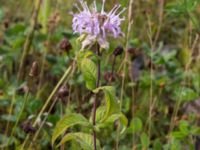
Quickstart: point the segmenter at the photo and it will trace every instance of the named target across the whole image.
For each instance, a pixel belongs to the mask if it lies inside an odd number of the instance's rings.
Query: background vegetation
[[[113,7],[115,3],[119,3],[124,7],[128,8],[124,14],[126,18],[122,25],[122,29],[126,36],[116,40],[110,39],[110,49],[102,53],[101,74],[101,85],[111,85],[115,87],[121,110],[127,116],[128,124],[124,133],[119,135],[118,122],[109,124],[107,128],[96,134],[104,150],[116,149],[120,150],[139,149],[167,150],[200,149],[200,130],[199,126],[200,106],[200,11],[199,0],[111,0],[107,0],[106,5],[107,10]],[[81,43],[77,41],[78,36],[72,33],[72,17],[68,12],[77,10],[72,6],[77,1],[69,0],[41,0],[28,1],[24,0],[0,0],[0,130],[0,149],[81,149],[74,139],[58,148],[51,145],[52,134],[56,124],[65,114],[74,113],[80,113],[89,119],[91,113],[93,98],[85,86],[84,78],[80,71],[73,63],[76,55],[80,49]],[[114,57],[113,52],[118,45],[122,46],[124,50],[121,56]],[[59,83],[61,76],[72,66],[72,71]],[[71,127],[69,131],[88,130],[80,126]],[[102,2],[98,0],[98,5],[100,8]],[[103,102],[99,100],[98,105]]]

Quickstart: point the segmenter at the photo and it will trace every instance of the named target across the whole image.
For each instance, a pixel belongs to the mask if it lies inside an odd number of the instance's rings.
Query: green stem
[[[64,81],[69,74],[72,68],[71,65],[65,72],[61,79],[60,80],[57,84],[56,87],[55,87],[46,101],[46,102],[39,113],[34,123],[33,122],[33,126],[35,126],[37,122],[37,121],[41,116],[44,111],[48,105],[50,101],[54,95],[57,91],[58,89]]]
[[[42,60],[41,72],[39,78],[39,83],[37,88],[38,90],[36,95],[36,99],[40,98],[41,93],[41,89],[40,91],[41,87],[44,74],[45,61],[48,49],[49,49],[49,44],[51,35],[49,32],[47,39],[47,47],[46,47],[43,55]]]
[[[42,0],[38,0],[35,7],[32,17],[31,23],[30,30],[28,34],[25,42],[23,51],[21,59],[18,73],[17,80],[18,81],[22,78],[23,72],[24,63],[27,56],[30,50],[31,45],[33,37],[34,37],[34,32],[35,28],[34,30],[36,23],[37,25],[38,12],[39,14],[40,7]]]
[[[12,137],[14,133],[20,119],[24,110],[26,104],[28,99],[29,93],[29,91],[28,91],[25,96],[25,99],[22,106],[21,111],[20,111],[16,122],[15,123],[14,127],[12,128],[11,135],[10,137]],[[10,146],[9,145],[11,141],[11,139],[9,139],[9,140],[7,145]],[[7,147],[7,148],[8,148],[8,147]]]

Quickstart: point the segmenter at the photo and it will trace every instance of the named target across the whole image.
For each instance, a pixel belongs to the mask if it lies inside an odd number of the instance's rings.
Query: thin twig
[[[22,107],[20,111],[16,122],[13,128],[12,129],[10,138],[11,136],[12,137],[19,122],[23,112],[29,96],[29,90],[25,95],[25,99],[22,105]],[[11,142],[11,138],[9,140],[7,145],[9,146],[10,142]],[[8,148],[8,147],[7,146],[7,148]]]
[[[123,99],[124,91],[125,82],[126,72],[127,65],[129,58],[128,60],[129,56],[128,58],[128,52],[127,50],[129,45],[130,35],[132,29],[133,21],[133,10],[134,0],[130,0],[128,12],[128,26],[126,34],[126,41],[125,45],[126,43],[125,50],[125,55],[122,65],[123,63],[122,67],[124,75],[123,75],[122,79],[122,83],[120,97],[120,111],[122,108]],[[118,122],[117,131],[116,146],[116,150],[120,149],[119,148],[119,142],[120,126]]]
[[[180,89],[179,87],[180,95],[179,93],[178,99],[175,105],[175,108],[173,112],[170,124],[169,132],[168,132],[169,134],[172,130],[173,132],[174,126],[174,122],[176,117],[178,113],[178,111],[180,107],[182,97],[183,93],[182,95],[183,89],[185,87],[181,87]],[[199,35],[197,34],[194,41],[192,45],[190,56],[190,59],[186,65],[184,72],[186,74],[187,74],[192,61],[192,55],[194,51],[196,45],[199,39]],[[185,78],[183,82],[187,81],[186,80]]]

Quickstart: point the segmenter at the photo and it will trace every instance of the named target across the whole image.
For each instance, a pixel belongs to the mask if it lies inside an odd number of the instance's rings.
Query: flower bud
[[[60,49],[65,51],[68,52],[71,48],[72,50],[72,48],[71,44],[67,38],[64,38],[60,43]]]
[[[113,54],[115,56],[121,55],[122,54],[124,50],[122,46],[117,46],[114,51]]]

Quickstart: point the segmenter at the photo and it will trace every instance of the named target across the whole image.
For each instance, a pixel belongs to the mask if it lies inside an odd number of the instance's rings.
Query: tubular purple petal
[[[105,5],[105,0],[102,0],[103,4],[102,3],[102,8],[100,12],[97,11],[96,1],[93,2],[93,6],[91,11],[86,2],[82,0],[79,0],[80,3],[83,9],[82,11],[76,4],[75,6],[78,10],[80,12],[73,14],[73,21],[72,26],[74,33],[79,33],[80,35],[85,34],[87,35],[85,39],[82,43],[82,48],[89,45],[90,44],[95,44],[91,42],[93,42],[97,41],[100,45],[100,46],[104,48],[108,48],[109,43],[107,41],[107,37],[110,36],[116,38],[124,34],[121,30],[121,22],[125,19],[119,17],[125,10],[125,8],[118,13],[116,12],[120,9],[121,5],[115,5],[111,11],[107,13],[104,9]]]

